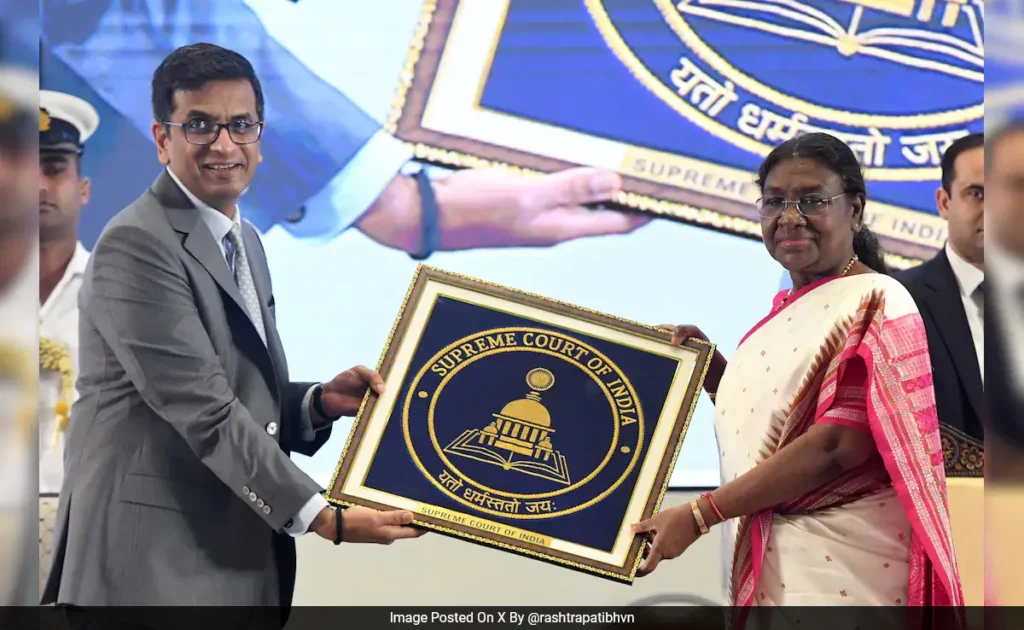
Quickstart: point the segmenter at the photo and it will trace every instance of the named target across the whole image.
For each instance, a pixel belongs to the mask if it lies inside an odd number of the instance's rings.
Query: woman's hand
[[[638,570],[638,576],[644,576],[654,571],[662,559],[674,559],[683,553],[701,534],[690,505],[686,504],[663,511],[651,518],[633,525],[632,529],[636,533],[644,533],[653,534],[653,541],[644,561]]]
[[[670,325],[666,324],[658,327],[673,334],[671,342],[674,345],[680,345],[690,338],[696,338],[711,343],[707,337],[698,327],[691,325]]]
[[[704,381],[704,390],[710,394],[716,394],[722,377],[727,366],[727,362],[724,356],[716,349]],[[680,345],[690,338],[694,338],[711,343],[707,336],[697,327],[692,325],[662,325],[658,328],[672,333],[671,344]]]

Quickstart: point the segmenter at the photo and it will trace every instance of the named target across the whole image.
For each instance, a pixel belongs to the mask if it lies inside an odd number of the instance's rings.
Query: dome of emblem
[[[500,418],[523,422],[537,426],[549,427],[551,423],[550,415],[548,411],[540,402],[527,398],[513,401],[505,405],[498,417]]]

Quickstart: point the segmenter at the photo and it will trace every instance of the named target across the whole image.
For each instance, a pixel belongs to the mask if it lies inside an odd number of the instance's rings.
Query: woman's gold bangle
[[[696,500],[692,500],[690,504],[691,508],[700,531],[703,536],[709,533],[709,529],[707,526],[701,510]]]

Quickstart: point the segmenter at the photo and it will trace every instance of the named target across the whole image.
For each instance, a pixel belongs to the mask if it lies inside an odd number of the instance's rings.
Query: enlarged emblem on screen
[[[875,180],[916,181],[931,178],[945,150],[983,117],[982,88],[984,77],[984,3],[979,0],[828,0],[824,2],[793,0],[652,0],[679,43],[679,53],[671,66],[642,47],[638,34],[629,32],[601,0],[586,0],[599,29],[620,60],[653,92],[695,124],[741,148],[762,155],[781,142],[809,132],[823,131],[845,139]],[[925,95],[877,80],[898,68],[911,81],[927,76],[934,86]],[[639,176],[659,180],[656,164],[636,160],[633,166]],[[764,51],[773,51],[769,62]]]
[[[403,429],[411,457],[428,481],[449,497],[476,512],[516,519],[542,519],[577,512],[600,503],[633,473],[644,446],[644,423],[642,407],[630,380],[616,364],[592,346],[568,334],[538,328],[518,327],[487,330],[458,340],[436,353],[413,378],[404,400]]]
[[[415,147],[417,158],[458,168],[490,164],[549,173],[576,165],[613,169],[624,176],[622,191],[611,204],[758,239],[763,235],[754,208],[760,194],[752,174],[773,148],[798,136],[822,131],[845,141],[860,163],[870,190],[864,221],[879,235],[893,269],[902,269],[934,256],[947,242],[947,225],[928,202],[941,175],[941,158],[958,138],[983,131],[986,105],[986,21],[984,0],[581,0],[564,4],[524,0],[425,2],[421,20],[388,123],[397,136]],[[582,103],[579,94],[597,95]]]

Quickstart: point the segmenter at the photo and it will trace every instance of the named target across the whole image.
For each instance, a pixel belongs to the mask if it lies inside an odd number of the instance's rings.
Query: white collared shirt
[[[67,348],[73,377],[77,381],[79,369],[79,321],[78,298],[83,276],[89,260],[89,253],[82,244],[78,242],[63,276],[39,310],[39,336]],[[58,372],[40,370],[39,393],[40,400],[39,415],[39,494],[59,494],[63,479],[63,457],[65,434],[57,430],[56,406],[61,397],[61,378]],[[71,406],[78,397],[78,388],[72,388],[71,399],[66,402]]]
[[[979,365],[981,379],[984,384],[984,325],[983,296],[974,296],[978,288],[985,279],[984,272],[968,262],[956,252],[952,246],[947,242],[945,249],[946,254],[956,278]]]
[[[172,170],[168,167],[167,172],[173,180],[198,210],[204,222],[212,234],[220,249],[222,256],[227,264],[227,253],[224,243],[224,239],[235,224],[241,225],[240,209],[236,206],[233,217],[229,217],[202,201],[186,188]]]
[[[1016,387],[1017,391],[1024,391],[1024,306],[1021,295],[1024,290],[1024,262],[1021,258],[1002,249],[993,239],[986,243],[986,266],[992,270],[991,283],[987,290],[991,292],[999,306],[994,315],[1001,331],[1005,337],[1002,341],[1006,349],[1007,361],[1011,373],[1007,379],[1010,385]]]
[[[240,210],[236,205],[234,215],[230,218],[202,201],[184,186],[180,180],[171,169],[167,168],[167,173],[199,211],[202,218],[218,245],[223,259],[227,265],[227,251],[224,244],[224,239],[235,224],[241,225]],[[313,521],[323,508],[329,506],[326,500],[321,494],[315,494],[289,522],[285,529],[286,533],[296,536],[306,533]],[[311,404],[314,386],[306,392],[301,405],[301,409],[306,421],[310,422]]]

